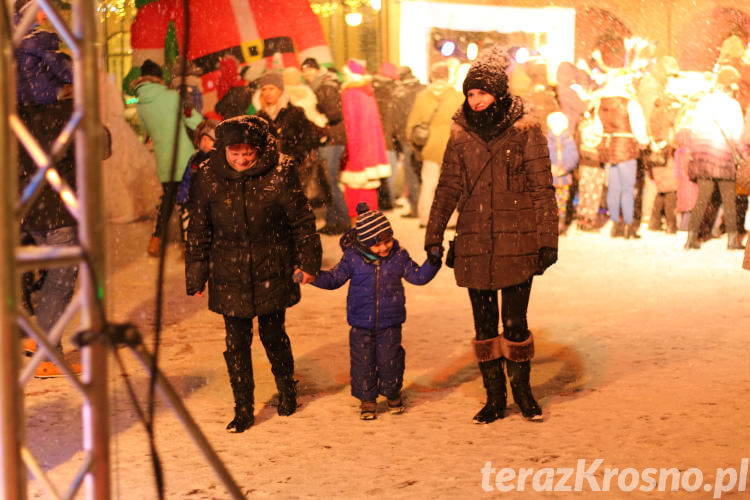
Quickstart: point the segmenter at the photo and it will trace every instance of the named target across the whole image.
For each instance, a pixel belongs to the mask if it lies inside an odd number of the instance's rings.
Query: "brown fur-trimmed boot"
[[[524,418],[530,421],[539,422],[543,421],[542,411],[532,394],[530,383],[530,361],[534,355],[533,335],[527,330],[527,338],[521,341],[512,341],[503,335],[502,342],[502,350],[506,360],[505,364],[514,400],[519,407]]]
[[[487,424],[503,418],[506,406],[507,392],[505,375],[503,369],[503,360],[501,356],[500,336],[489,339],[476,341],[474,345],[479,367],[487,395],[486,405],[472,418],[475,424]]]

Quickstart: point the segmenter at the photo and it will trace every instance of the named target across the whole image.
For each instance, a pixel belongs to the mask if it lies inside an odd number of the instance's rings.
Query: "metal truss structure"
[[[48,0],[33,0],[18,25],[14,27],[11,10],[13,2],[6,0],[0,12],[0,211],[0,283],[3,298],[0,314],[0,498],[7,500],[27,499],[27,477],[30,472],[50,498],[72,498],[84,490],[87,499],[106,500],[111,498],[109,397],[108,390],[108,350],[123,345],[129,346],[146,370],[152,371],[153,359],[143,345],[137,330],[129,325],[108,325],[104,314],[105,284],[105,253],[101,166],[103,144],[99,114],[96,0],[76,0],[72,2],[71,29]],[[72,115],[48,151],[40,145],[16,113],[14,50],[30,28],[39,9],[43,10],[73,55],[74,95]],[[25,437],[24,388],[38,365],[47,358],[54,361],[82,397],[83,458],[75,478],[63,489],[53,483],[27,446]],[[20,272],[52,265],[78,265],[80,283],[72,301],[50,331],[44,332],[20,305]],[[78,245],[69,247],[19,246],[20,221],[39,193],[47,184],[57,191],[78,223]],[[157,368],[154,379],[160,394],[166,400],[233,498],[245,498],[185,408],[179,396]],[[82,377],[75,375],[55,346],[65,330],[77,318],[77,343],[81,346]],[[55,160],[69,147],[75,147],[77,190],[72,190],[55,170]],[[37,172],[27,186],[19,186],[17,144],[27,151],[37,165]],[[38,350],[24,367],[20,362],[20,337],[22,331],[37,342]]]

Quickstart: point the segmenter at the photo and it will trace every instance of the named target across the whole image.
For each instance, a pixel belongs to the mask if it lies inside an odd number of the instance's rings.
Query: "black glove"
[[[442,258],[444,250],[441,245],[431,245],[426,248],[427,254],[427,258],[429,263],[434,266],[440,266],[442,262]]]
[[[539,249],[538,256],[539,260],[539,264],[542,270],[546,270],[550,266],[555,263],[558,259],[558,251],[556,248],[543,246]]]

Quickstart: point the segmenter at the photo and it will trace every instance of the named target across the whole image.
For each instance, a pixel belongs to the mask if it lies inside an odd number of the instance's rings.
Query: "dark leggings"
[[[285,309],[272,313],[258,316],[258,322],[259,336],[271,364],[272,371],[275,376],[291,375],[294,369],[293,360],[289,338],[284,328],[285,316]],[[252,340],[252,318],[231,317],[224,315],[226,330],[226,347],[228,352],[250,352]]]
[[[732,232],[736,231],[737,224],[736,205],[736,193],[735,195],[736,183],[734,180],[715,179],[698,179],[698,187],[699,191],[698,198],[692,211],[690,216],[689,231],[698,232],[705,213],[708,208],[714,189],[714,185],[718,186],[724,210],[723,219],[727,232]]]
[[[163,238],[165,235],[169,220],[177,203],[177,193],[180,182],[168,182],[166,183],[162,183],[162,189],[163,191],[157,211],[157,216],[153,236]]]
[[[498,290],[483,290],[468,288],[473,312],[476,335],[476,340],[484,340],[497,337],[500,316],[502,319],[504,336],[513,342],[520,342],[528,339],[527,312],[533,277],[529,278],[526,282],[501,289],[502,306],[501,315],[498,306]]]

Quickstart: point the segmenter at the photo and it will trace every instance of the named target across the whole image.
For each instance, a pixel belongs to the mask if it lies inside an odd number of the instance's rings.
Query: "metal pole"
[[[74,108],[83,113],[81,124],[76,133],[75,142],[77,187],[81,213],[79,224],[79,242],[86,256],[81,265],[80,282],[83,304],[83,322],[93,334],[100,333],[103,329],[105,270],[103,203],[101,190],[102,130],[99,107],[97,44],[98,36],[96,29],[99,23],[95,16],[96,8],[94,0],[78,0],[72,4],[72,30],[79,46],[79,57],[74,62]],[[91,454],[92,462],[85,479],[87,498],[91,500],[107,500],[111,495],[110,472],[107,348],[103,336],[99,336],[97,340],[82,349],[83,381],[88,390],[89,399],[83,401],[83,448]]]
[[[7,8],[4,4],[0,17],[0,211],[0,285],[2,289],[3,300],[0,306],[0,444],[2,448],[0,459],[0,498],[7,500],[17,500],[26,498],[26,472],[21,459],[20,449],[24,439],[24,422],[22,396],[18,382],[19,352],[18,328],[15,317],[18,277],[15,270],[15,249],[18,244],[19,235],[14,215],[14,202],[17,195],[18,178],[16,140],[10,126],[8,118],[15,113],[15,90],[12,36],[12,22]]]
[[[156,378],[156,385],[163,398],[168,402],[184,427],[226,488],[233,498],[237,500],[242,500],[246,498],[196,423],[192,418],[179,396],[161,372],[157,367]],[[130,347],[144,369],[151,373],[153,366],[153,358],[142,343]]]

